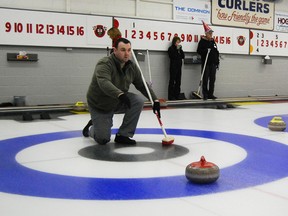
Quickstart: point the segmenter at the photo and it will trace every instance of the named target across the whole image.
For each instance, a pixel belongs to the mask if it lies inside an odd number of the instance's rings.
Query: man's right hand
[[[153,113],[157,115],[158,115],[159,118],[161,118],[160,109],[160,103],[158,100],[154,102],[153,107]]]
[[[124,92],[123,94],[122,94],[118,97],[120,101],[124,104],[130,109],[131,108],[131,104],[130,100]]]

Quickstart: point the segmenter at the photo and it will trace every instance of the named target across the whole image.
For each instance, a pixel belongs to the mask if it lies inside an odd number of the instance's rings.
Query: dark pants
[[[181,64],[180,66],[171,68],[170,71],[170,77],[168,89],[168,98],[169,100],[173,100],[178,99],[178,98],[180,94],[181,88],[181,75],[182,77]]]
[[[202,84],[202,94],[204,98],[208,98],[213,96],[214,94],[214,90],[216,78],[216,65],[212,64],[213,65],[206,65],[206,67],[204,73]]]
[[[138,121],[144,105],[144,100],[142,96],[129,92],[128,91],[127,96],[131,103],[131,107],[129,110],[124,104],[120,104],[115,111],[104,113],[100,111],[94,109],[90,107],[89,108],[90,113],[93,124],[89,131],[89,136],[93,138],[97,143],[101,144],[105,144],[110,141],[111,133],[111,129],[113,125],[113,117],[115,113],[124,113],[124,117],[121,125],[117,133],[122,136],[129,137],[133,137]]]

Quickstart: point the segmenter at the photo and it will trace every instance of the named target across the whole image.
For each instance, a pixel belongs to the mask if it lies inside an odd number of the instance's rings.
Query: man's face
[[[213,35],[213,33],[214,32],[210,31],[206,33],[206,37],[208,40],[212,39]]]
[[[114,49],[114,53],[116,57],[120,60],[121,63],[126,63],[129,59],[130,61],[131,53],[131,45],[130,43],[126,44],[122,42],[119,43],[117,48],[112,48]]]

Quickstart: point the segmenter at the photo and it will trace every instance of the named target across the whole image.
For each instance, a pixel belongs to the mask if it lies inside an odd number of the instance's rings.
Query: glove
[[[120,101],[121,102],[127,106],[129,110],[131,108],[131,104],[130,100],[125,93],[123,94],[122,94],[118,97]]]
[[[155,101],[153,105],[153,113],[158,115],[159,118],[161,118],[160,109],[160,102],[159,101]]]

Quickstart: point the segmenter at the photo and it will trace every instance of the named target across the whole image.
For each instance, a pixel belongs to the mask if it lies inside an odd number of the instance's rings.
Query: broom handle
[[[135,54],[133,49],[131,48],[132,55],[135,62],[140,72],[142,80],[144,85],[150,101],[151,101],[152,108],[153,108],[154,102],[151,95],[150,91],[145,80],[144,76],[137,59],[136,58]],[[166,138],[167,136],[167,134],[160,119],[160,118],[156,112],[156,114],[157,118],[161,127],[163,133]]]
[[[147,48],[147,54],[148,66],[149,78],[150,82],[150,86],[152,86],[152,77],[150,65],[150,58],[149,51]]]
[[[167,137],[167,134],[165,130],[162,122],[157,113],[156,114],[157,118],[160,125],[165,138]]]
[[[198,90],[197,94],[198,93],[199,95],[201,88],[203,79],[205,70],[206,68],[206,66],[209,54],[211,50],[211,48],[208,48],[208,52],[207,52],[204,64],[202,71],[202,72],[199,85]]]
[[[137,60],[133,49],[131,48],[132,55],[135,62],[140,72],[142,80],[144,85],[150,101],[152,105],[153,108],[154,102],[152,98],[151,94],[146,82],[142,71],[138,62],[138,60]]]

